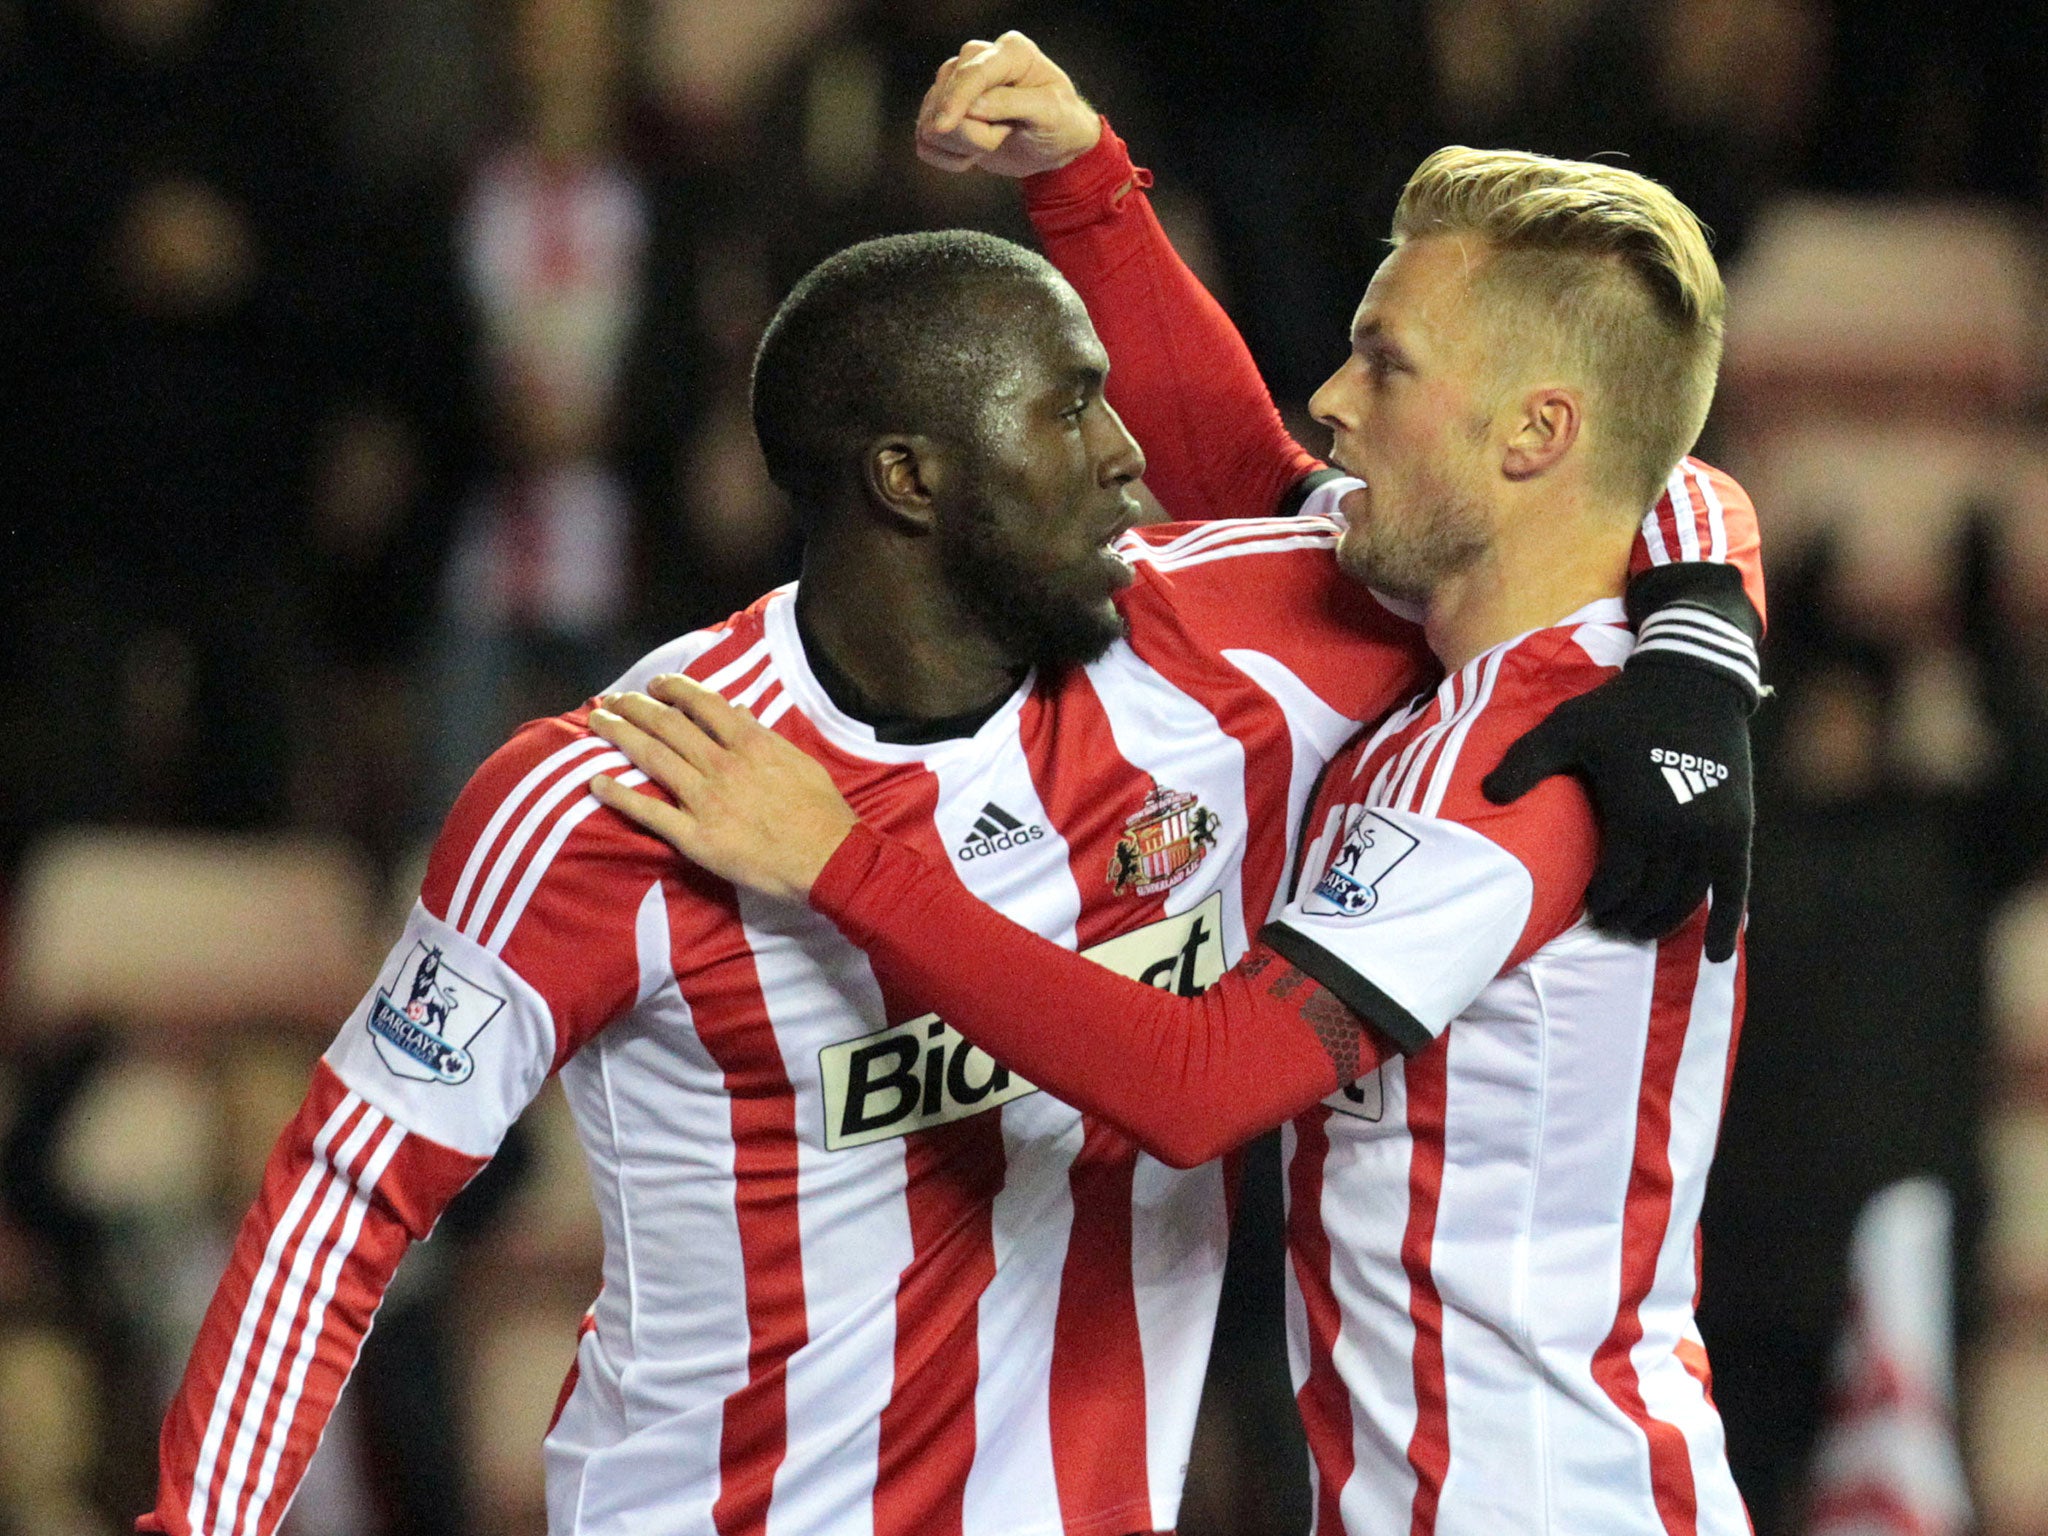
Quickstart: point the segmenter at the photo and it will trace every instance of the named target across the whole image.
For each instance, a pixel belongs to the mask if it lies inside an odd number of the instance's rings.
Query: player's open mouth
[[[1333,467],[1345,474],[1352,477],[1369,483],[1369,478],[1363,472],[1347,462],[1333,449],[1327,457],[1327,462]]]
[[[1129,562],[1114,546],[1134,526],[1142,515],[1142,508],[1135,498],[1127,496],[1122,501],[1121,514],[1097,546],[1100,557],[1111,568],[1112,590],[1121,590],[1129,586],[1136,576]]]
[[[1135,572],[1129,561],[1117,550],[1106,544],[1099,549],[1099,557],[1108,576],[1111,592],[1120,591],[1130,586],[1135,579]]]

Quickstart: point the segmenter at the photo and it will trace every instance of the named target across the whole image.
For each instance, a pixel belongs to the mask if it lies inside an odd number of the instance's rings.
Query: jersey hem
[[[1059,1528],[1067,1536],[1144,1536],[1156,1529],[1151,1522],[1151,1504],[1149,1498],[1124,1502],[1083,1519],[1064,1519]]]

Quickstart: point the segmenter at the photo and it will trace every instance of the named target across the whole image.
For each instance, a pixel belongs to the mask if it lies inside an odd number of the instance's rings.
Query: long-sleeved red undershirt
[[[1111,1122],[1168,1165],[1192,1168],[1284,1122],[1397,1053],[1395,1046],[1308,975],[1261,943],[1201,996],[1183,997],[1117,974],[1008,920],[911,847],[858,823],[811,888],[810,903],[863,949],[890,985],[918,999],[1005,1066],[1071,1105]]]
[[[1107,397],[1149,455],[1146,484],[1173,519],[1187,520],[1268,515],[1309,474],[1325,466],[1290,437],[1248,349],[1222,309],[1175,253],[1146,198],[1130,193],[1151,184],[1150,172],[1132,166],[1127,147],[1104,119],[1098,145],[1068,165],[1023,181],[1027,213],[1047,255],[1083,296],[1098,334],[1114,362]]]

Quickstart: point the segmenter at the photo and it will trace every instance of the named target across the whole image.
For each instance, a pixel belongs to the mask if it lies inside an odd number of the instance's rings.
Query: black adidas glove
[[[1561,705],[1512,746],[1482,785],[1490,801],[1508,804],[1556,772],[1577,772],[1586,780],[1602,830],[1602,854],[1586,895],[1587,913],[1601,927],[1638,940],[1658,939],[1685,921],[1712,890],[1713,900],[1704,950],[1711,961],[1732,955],[1746,902],[1754,814],[1748,722],[1759,698],[1754,637],[1759,626],[1733,567],[1702,561],[1654,567],[1630,585],[1627,608],[1638,629],[1638,646],[1619,678]]]

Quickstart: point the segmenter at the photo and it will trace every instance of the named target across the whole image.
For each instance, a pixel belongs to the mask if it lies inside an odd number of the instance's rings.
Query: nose
[[[1142,450],[1124,425],[1120,417],[1105,399],[1099,414],[1104,440],[1098,447],[1097,474],[1099,483],[1105,487],[1121,486],[1143,478],[1147,463]]]
[[[1356,426],[1349,405],[1348,392],[1344,387],[1348,363],[1338,367],[1316,390],[1309,400],[1309,412],[1318,423],[1335,431]]]

